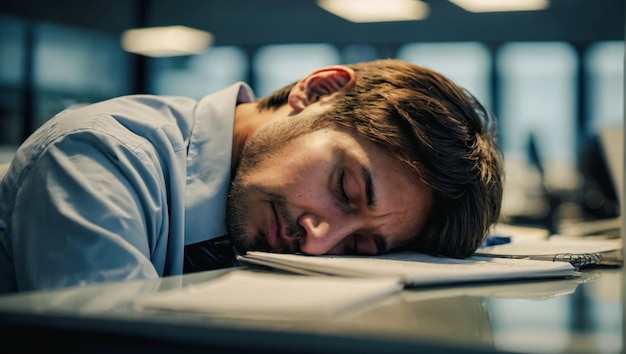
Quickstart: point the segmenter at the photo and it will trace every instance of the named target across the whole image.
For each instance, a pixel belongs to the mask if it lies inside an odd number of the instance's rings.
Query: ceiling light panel
[[[167,27],[153,27],[134,29],[129,29],[122,34],[121,41],[122,48],[129,52],[154,57],[191,55],[201,53],[207,49],[213,42],[213,37],[211,33],[183,26],[169,26]]]
[[[469,12],[498,12],[521,11],[534,11],[546,9],[549,5],[549,0],[448,0]]]
[[[429,8],[427,4],[421,1],[415,0],[317,0],[317,4],[323,9],[347,20],[355,23],[372,22],[381,22],[402,21],[421,20],[427,17],[429,12]]]

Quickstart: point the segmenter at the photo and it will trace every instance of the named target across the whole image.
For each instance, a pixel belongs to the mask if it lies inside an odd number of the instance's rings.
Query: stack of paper
[[[375,277],[388,276],[401,278],[406,286],[441,285],[502,280],[530,279],[573,276],[580,275],[570,263],[564,262],[552,262],[486,257],[472,257],[461,259],[438,257],[412,252],[400,252],[377,256],[309,256],[297,254],[280,254],[254,251],[238,258],[244,264],[260,265],[302,274],[321,274],[352,277]]]

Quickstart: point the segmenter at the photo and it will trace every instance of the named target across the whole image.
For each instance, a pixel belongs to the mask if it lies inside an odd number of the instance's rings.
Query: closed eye
[[[339,198],[341,203],[346,205],[349,204],[349,198],[346,193],[345,191],[344,184],[345,171],[343,168],[340,173],[336,184],[336,193]]]

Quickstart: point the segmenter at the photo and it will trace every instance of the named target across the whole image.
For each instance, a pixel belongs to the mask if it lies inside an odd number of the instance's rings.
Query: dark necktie
[[[183,273],[189,273],[235,266],[236,262],[235,254],[232,243],[229,236],[225,235],[217,238],[185,246],[184,255],[184,262]]]

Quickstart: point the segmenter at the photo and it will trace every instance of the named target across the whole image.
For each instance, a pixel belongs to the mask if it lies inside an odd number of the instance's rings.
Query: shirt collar
[[[199,101],[194,114],[194,120],[187,157],[187,177],[185,201],[185,244],[191,244],[227,234],[226,223],[227,196],[230,186],[232,150],[233,126],[235,108],[238,103],[252,102],[255,98],[253,91],[246,83],[239,82],[219,92],[206,96]]]

